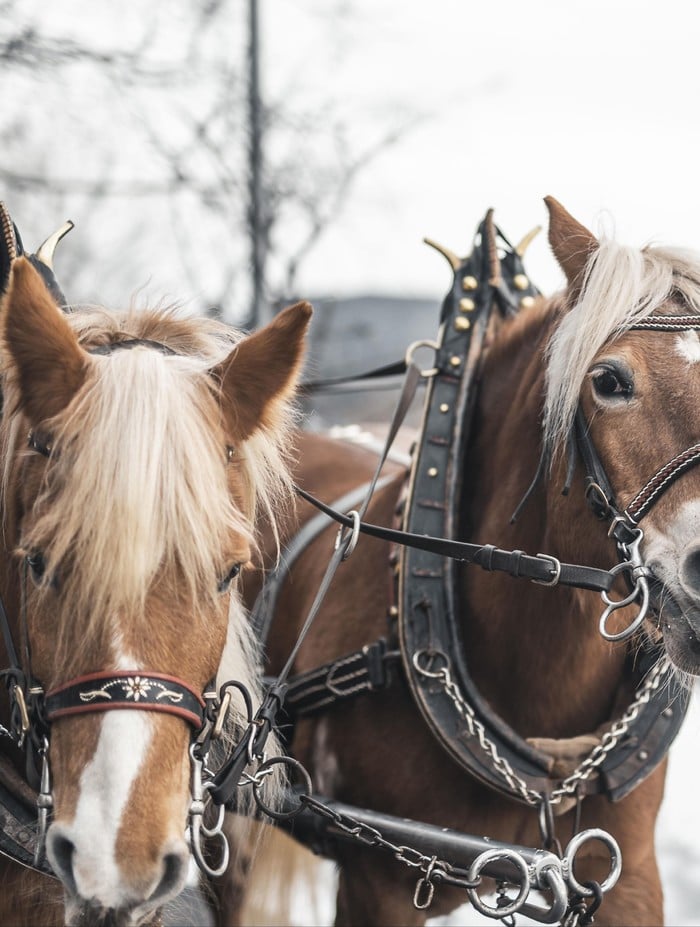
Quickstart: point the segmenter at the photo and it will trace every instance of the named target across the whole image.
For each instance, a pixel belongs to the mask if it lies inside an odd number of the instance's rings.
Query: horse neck
[[[596,593],[562,587],[546,588],[518,579],[473,569],[464,571],[461,621],[470,669],[478,685],[500,715],[523,735],[569,737],[595,728],[609,717],[619,688],[624,661],[623,647],[613,648],[598,635],[601,601]],[[579,472],[568,497],[561,496],[564,460],[540,481],[514,524],[510,519],[537,470],[541,449],[541,405],[544,392],[544,351],[553,316],[551,308],[542,306],[503,326],[485,360],[473,431],[474,436],[464,468],[471,491],[464,507],[461,537],[531,554],[543,552],[568,562],[602,566],[610,565],[611,552],[605,545],[605,531],[586,508]]]

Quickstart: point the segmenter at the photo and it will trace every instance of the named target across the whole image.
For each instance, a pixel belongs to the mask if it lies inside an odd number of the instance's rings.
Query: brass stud
[[[396,605],[392,605],[389,609],[389,616],[392,617],[397,617],[399,613],[398,607]]]
[[[439,407],[439,411],[444,414],[448,412],[450,407],[447,403],[441,403]]]
[[[519,273],[514,276],[513,281],[514,286],[519,290],[524,291],[529,287],[529,282],[528,277],[524,274]]]
[[[525,309],[531,308],[535,303],[535,298],[529,295],[523,297],[520,301],[520,308]]]
[[[462,280],[462,286],[463,290],[468,291],[476,290],[478,287],[478,281],[475,277],[471,275],[466,275]]]
[[[468,330],[471,326],[471,322],[468,318],[460,316],[454,320],[454,326],[455,330],[463,332]]]
[[[435,467],[430,467],[427,472],[428,476],[432,478],[434,478],[438,476],[438,469]]]
[[[460,366],[462,362],[461,356],[456,355],[452,355],[449,362],[452,367],[456,368]]]
[[[470,312],[474,310],[476,306],[474,300],[468,297],[464,297],[459,300],[459,307],[460,311],[465,312]]]

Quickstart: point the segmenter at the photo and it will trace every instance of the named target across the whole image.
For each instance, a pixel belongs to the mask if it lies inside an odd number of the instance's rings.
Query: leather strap
[[[482,545],[393,529],[360,521],[359,532],[411,549],[423,551],[464,563],[477,565],[488,571],[504,572],[516,578],[523,578],[546,585],[566,585],[599,592],[611,590],[614,577],[609,571],[593,567],[563,563],[546,554],[530,555],[518,550],[512,551],[503,550],[490,545]],[[348,528],[353,526],[353,520],[297,486],[295,492],[326,515]]]
[[[284,708],[292,718],[314,714],[350,697],[387,687],[392,681],[392,670],[400,666],[401,656],[399,650],[388,650],[385,639],[381,639],[371,644],[366,645],[360,650],[329,662],[313,670],[297,675],[290,680]]]
[[[139,670],[112,672],[97,672],[73,679],[48,693],[45,698],[45,713],[48,721],[52,722],[64,717],[117,709],[142,710],[168,713],[181,718],[198,730],[203,724],[205,704],[200,695],[186,683],[175,677],[158,673],[145,673]]]

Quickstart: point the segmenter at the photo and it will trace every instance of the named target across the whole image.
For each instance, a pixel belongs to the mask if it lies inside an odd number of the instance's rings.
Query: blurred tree
[[[260,104],[259,202],[256,216],[251,208],[251,161],[247,158],[251,110],[248,105],[249,35],[245,0],[159,0],[145,5],[139,0],[95,0],[88,6],[77,0],[48,5],[38,0],[0,0],[0,76],[4,106],[0,115],[0,193],[32,246],[69,216],[78,226],[59,253],[59,271],[69,296],[83,300],[124,300],[124,285],[150,279],[162,292],[165,278],[172,293],[189,292],[198,305],[238,323],[254,325],[250,243],[256,225],[264,303],[293,296],[300,265],[341,211],[356,177],[373,158],[400,139],[418,118],[399,111],[358,143],[335,101],[315,98],[311,106],[287,85],[282,99],[266,99]],[[352,4],[338,0],[324,6],[323,15],[351,16]]]

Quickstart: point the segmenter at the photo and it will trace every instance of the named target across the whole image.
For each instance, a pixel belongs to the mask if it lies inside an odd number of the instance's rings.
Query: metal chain
[[[602,737],[601,741],[579,765],[549,796],[550,804],[557,804],[566,796],[573,795],[580,783],[589,779],[597,770],[610,752],[627,732],[643,707],[659,687],[670,666],[668,658],[664,657],[659,659],[637,692],[635,698],[625,712]],[[513,769],[510,763],[498,753],[496,746],[486,735],[486,729],[477,718],[471,705],[466,701],[452,678],[448,664],[434,671],[425,669],[418,660],[419,653],[414,656],[413,664],[422,675],[438,680],[467,726],[470,736],[475,736],[483,750],[490,758],[495,769],[507,783],[511,790],[516,793],[529,805],[536,806],[541,804],[543,796],[529,786]],[[440,653],[446,662],[448,657]]]
[[[370,847],[382,848],[392,853],[395,859],[409,867],[419,869],[424,873],[430,872],[430,881],[446,881],[453,885],[467,889],[477,889],[481,883],[481,878],[470,880],[459,874],[461,872],[447,862],[424,854],[410,846],[394,844],[382,835],[380,831],[332,808],[310,795],[302,795],[299,800],[312,811],[331,822],[334,826],[358,842]]]
[[[561,783],[558,789],[553,790],[550,800],[555,803],[560,801],[562,797],[574,794],[578,784],[590,778],[611,751],[628,731],[631,725],[638,716],[641,709],[647,703],[658,688],[671,666],[667,656],[659,659],[647,676],[643,684],[638,690],[635,698],[624,713],[602,737],[601,741],[581,763],[574,772]]]

